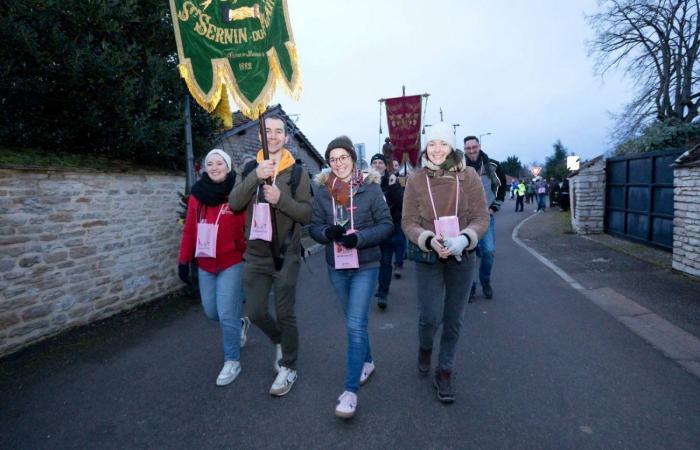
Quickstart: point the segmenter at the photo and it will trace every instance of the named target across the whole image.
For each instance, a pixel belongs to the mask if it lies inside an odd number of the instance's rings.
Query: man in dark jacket
[[[394,225],[394,230],[391,236],[380,244],[381,253],[380,268],[378,279],[377,303],[379,308],[383,310],[387,307],[388,294],[392,277],[392,260],[397,250],[401,251],[401,259],[397,258],[397,267],[396,274],[400,276],[405,248],[405,237],[401,228],[401,222],[403,198],[403,190],[396,176],[387,169],[387,160],[384,155],[377,153],[371,159],[371,165],[381,176],[381,188],[388,205]]]
[[[244,286],[250,320],[263,331],[276,346],[275,367],[277,375],[270,389],[270,395],[282,396],[288,393],[297,378],[296,365],[298,346],[298,333],[294,308],[296,285],[300,262],[300,246],[301,226],[308,223],[312,213],[310,181],[305,171],[300,171],[297,189],[292,192],[295,163],[293,155],[285,148],[288,138],[285,120],[278,116],[271,115],[264,118],[270,159],[264,160],[262,149],[257,154],[257,167],[243,176],[243,172],[237,178],[229,199],[230,208],[235,211],[247,210],[247,217],[245,235],[248,240],[247,249],[245,253]],[[259,238],[250,239],[254,209],[262,207],[268,210],[270,216],[275,218],[280,257],[275,257],[270,242]],[[270,315],[268,309],[268,295],[273,288],[275,296],[276,318]],[[256,230],[262,225],[271,223],[260,215]],[[265,184],[268,177],[274,180],[271,185]]]
[[[490,159],[481,149],[479,139],[475,136],[468,136],[463,139],[467,165],[473,168],[480,176],[485,192],[490,215],[489,227],[485,235],[479,242],[476,249],[477,254],[480,258],[479,278],[484,296],[488,299],[493,298],[493,291],[490,282],[495,250],[495,227],[494,214],[498,212],[505,198],[506,186],[506,180],[498,162]],[[476,280],[471,287],[470,300],[474,298],[476,291]]]

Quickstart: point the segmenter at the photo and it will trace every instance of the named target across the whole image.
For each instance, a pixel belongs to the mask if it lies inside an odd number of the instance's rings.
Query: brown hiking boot
[[[419,348],[418,365],[418,369],[420,373],[427,374],[430,370],[431,359],[432,353],[432,349],[425,349]]]
[[[450,403],[454,402],[455,397],[452,385],[452,374],[451,372],[439,369],[436,369],[435,374],[433,381],[434,386],[437,390],[437,396],[440,401],[444,403]]]

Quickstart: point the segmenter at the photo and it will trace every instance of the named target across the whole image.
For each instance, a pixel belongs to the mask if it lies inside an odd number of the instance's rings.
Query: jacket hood
[[[365,175],[364,180],[365,183],[370,183],[381,184],[381,175],[374,169],[371,167]],[[314,177],[314,181],[317,185],[321,186],[325,184],[329,177],[331,173],[331,168],[325,168]]]

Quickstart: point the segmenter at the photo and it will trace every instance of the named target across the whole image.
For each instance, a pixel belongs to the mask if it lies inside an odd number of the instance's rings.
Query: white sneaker
[[[280,360],[281,360],[283,356],[281,344],[276,344],[276,355],[274,363],[274,368],[276,373],[280,373]]]
[[[248,317],[245,317],[241,318],[241,327],[240,344],[240,348],[242,348],[246,345],[247,339],[247,334],[251,323],[249,318]]]
[[[375,369],[375,366],[373,362],[365,362],[362,369],[361,374],[360,381],[360,385],[364,385],[369,379],[370,377],[373,373]]]
[[[229,384],[235,380],[241,371],[241,366],[239,361],[230,360],[226,361],[221,371],[216,380],[216,386],[224,386]]]
[[[357,395],[354,393],[348,391],[344,391],[338,399],[338,404],[335,410],[335,415],[340,418],[348,419],[353,417],[357,406]]]
[[[269,391],[271,395],[278,396],[283,396],[287,394],[291,389],[293,385],[297,378],[297,374],[296,370],[295,370],[282,366],[281,365],[280,370]]]

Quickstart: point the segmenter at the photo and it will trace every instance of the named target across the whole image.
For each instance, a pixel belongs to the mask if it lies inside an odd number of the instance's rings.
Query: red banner
[[[388,99],[385,100],[390,139],[394,147],[393,151],[394,159],[402,162],[405,154],[413,166],[416,167],[420,148],[421,116],[421,95],[406,96]]]

